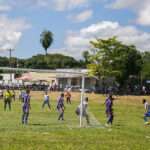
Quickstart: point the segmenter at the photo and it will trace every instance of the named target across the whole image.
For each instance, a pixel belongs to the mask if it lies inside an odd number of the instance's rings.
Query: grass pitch
[[[75,115],[75,110],[79,103],[80,95],[79,93],[73,93],[72,99],[73,99],[72,105],[66,105],[65,116],[65,121],[57,121],[58,114],[56,108],[56,98],[59,93],[50,93],[52,108],[50,112],[46,106],[44,112],[41,108],[42,102],[42,93],[38,92],[32,92],[31,109],[29,119],[29,125],[26,126],[21,124],[21,102],[17,101],[13,102],[11,112],[8,111],[4,112],[3,107],[3,100],[0,101],[0,150],[150,150],[150,126],[145,126],[143,120],[143,115],[144,111],[143,106],[141,102],[143,97],[130,96],[118,97],[114,102],[114,115],[115,113],[114,122],[112,128],[108,128],[104,127],[106,120],[104,102],[105,97],[100,95],[89,94],[89,111],[91,122],[91,126],[86,126],[86,122],[84,121],[84,128],[79,128],[79,118]]]

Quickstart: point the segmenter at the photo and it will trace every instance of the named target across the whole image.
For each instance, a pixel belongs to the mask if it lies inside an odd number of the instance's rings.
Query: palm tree
[[[53,33],[50,31],[46,30],[42,32],[40,36],[40,41],[42,45],[43,49],[44,48],[46,56],[47,54],[47,50],[51,45],[53,42]]]

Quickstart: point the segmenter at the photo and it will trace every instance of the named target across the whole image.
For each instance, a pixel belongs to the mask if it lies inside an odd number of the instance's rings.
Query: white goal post
[[[85,87],[85,77],[88,76],[88,72],[82,72],[81,70],[79,71],[65,71],[60,69],[59,71],[59,69],[53,70],[45,69],[47,70],[43,69],[36,69],[20,68],[16,68],[4,67],[0,67],[0,71],[1,70],[7,71],[12,72],[10,71],[15,72],[19,71],[22,72],[30,72],[45,73],[53,73],[57,74],[57,78],[60,73],[62,77],[63,75],[67,74],[71,74],[77,77],[81,77],[82,80],[81,85],[81,94],[80,105],[81,103],[80,112],[80,127],[82,127],[82,123],[83,103],[84,99]]]

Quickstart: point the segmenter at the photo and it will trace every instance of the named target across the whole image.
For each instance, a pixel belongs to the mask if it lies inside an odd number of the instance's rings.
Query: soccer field
[[[65,121],[57,121],[58,114],[56,110],[56,98],[59,93],[53,93],[49,95],[52,97],[51,105],[52,103],[52,109],[50,112],[46,106],[44,112],[41,108],[42,102],[42,93],[38,92],[32,92],[31,105],[31,109],[29,119],[29,125],[26,126],[21,124],[21,102],[18,100],[12,103],[12,111],[10,112],[8,111],[4,112],[3,107],[3,102],[4,101],[0,100],[0,150],[150,150],[150,126],[145,126],[143,120],[143,114],[144,110],[141,102],[143,97],[129,96],[118,97],[114,102],[114,115],[115,113],[114,122],[112,128],[105,127],[106,117],[105,112],[104,101],[105,97],[101,95],[89,94],[89,111],[91,122],[91,126],[86,126],[86,122],[84,120],[84,127],[79,129],[79,118],[76,116],[75,111],[76,108],[79,103],[80,95],[79,93],[74,93],[72,100],[72,105],[65,104],[66,107],[65,112]]]

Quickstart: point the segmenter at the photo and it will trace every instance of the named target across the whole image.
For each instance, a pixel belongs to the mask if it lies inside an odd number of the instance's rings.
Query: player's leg
[[[67,105],[69,103],[68,98],[67,96],[66,99]]]
[[[146,113],[145,112],[144,119],[145,123],[147,123],[149,118],[150,118],[150,112]]]
[[[29,112],[26,112],[25,115],[25,124],[29,124],[28,123]]]
[[[110,116],[110,124],[112,125],[114,117],[112,113]]]
[[[42,109],[44,109],[46,102],[44,101],[42,105]]]
[[[62,109],[61,119],[64,120],[64,110]]]
[[[68,97],[69,102],[71,105],[71,99],[72,98]]]
[[[11,111],[11,100],[9,100],[8,103],[9,110]]]
[[[49,109],[51,109],[51,107],[49,101],[47,103]]]
[[[59,107],[59,111],[58,109],[59,113],[58,120],[62,119],[61,118],[61,111]]]
[[[112,120],[111,115],[112,114],[108,114],[108,117],[107,124],[110,124],[111,122],[111,118]]]
[[[59,119],[64,120],[64,111],[61,107],[59,110],[59,115],[58,120],[61,120]]]
[[[89,123],[90,125],[89,116],[86,112],[85,117],[88,125]]]
[[[25,122],[25,111],[23,109],[22,118],[22,124],[26,123]]]
[[[6,111],[7,104],[7,100],[4,100],[4,110]]]

